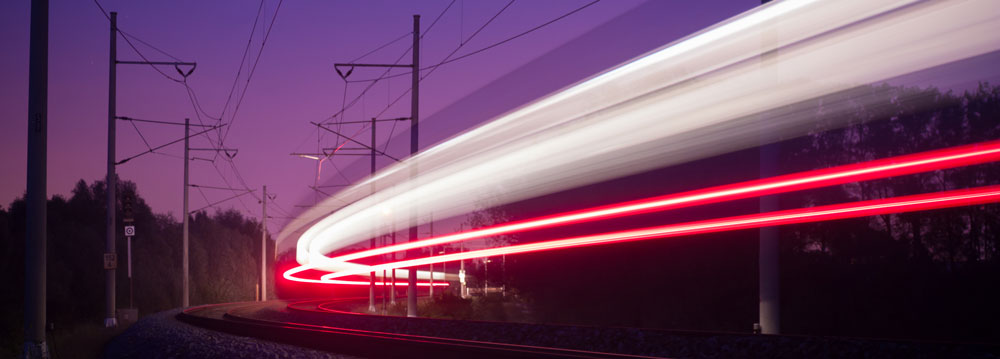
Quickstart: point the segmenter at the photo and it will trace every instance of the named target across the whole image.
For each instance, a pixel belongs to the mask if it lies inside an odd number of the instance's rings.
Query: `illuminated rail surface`
[[[434,146],[339,193],[301,215],[282,230],[278,240],[296,240],[296,260],[300,265],[282,274],[288,280],[316,283],[365,285],[369,281],[346,279],[353,275],[399,268],[399,278],[408,278],[407,267],[483,257],[703,233],[996,202],[1000,199],[1000,187],[985,187],[731,217],[478,250],[430,257],[362,265],[354,260],[494,235],[835,185],[997,161],[1000,142],[988,142],[746,182],[538,218],[332,257],[327,254],[412,224],[411,213],[434,213],[439,219],[475,211],[471,198],[495,197],[502,204],[804,135],[818,126],[806,110],[813,99],[832,94],[863,104],[876,99],[864,85],[890,80],[911,73],[1000,50],[1000,15],[994,1],[856,0],[834,1],[784,0],[756,8],[552,94]],[[383,211],[403,214],[388,221]],[[428,279],[431,273],[417,270],[418,279]]]
[[[187,308],[176,317],[185,322],[214,330],[346,354],[361,355],[368,357],[405,357],[418,353],[422,356],[448,358],[491,357],[501,358],[649,358],[644,356],[493,342],[395,333],[389,332],[354,329],[326,324],[315,324],[323,321],[322,315],[349,313],[322,308],[324,305],[367,300],[365,297],[313,300],[288,303],[229,303],[206,305]],[[290,311],[308,313],[312,320],[262,319],[259,312],[270,307],[280,309],[286,308]]]

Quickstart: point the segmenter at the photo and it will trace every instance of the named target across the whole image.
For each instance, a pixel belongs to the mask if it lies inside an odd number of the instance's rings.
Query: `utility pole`
[[[372,117],[370,125],[371,129],[370,168],[370,175],[373,179],[376,170],[376,118]],[[375,306],[375,273],[373,270],[370,274],[369,303],[369,312],[374,313],[376,309]],[[378,231],[373,231],[371,240],[370,241],[370,249],[375,249],[375,234]],[[370,191],[371,195],[374,195],[376,188],[374,180],[370,183]]]
[[[189,209],[189,153],[190,149],[189,142],[189,137],[190,119],[185,117],[184,137],[183,174],[183,194],[182,255],[182,308],[189,307],[189,216],[190,218]]]
[[[391,273],[390,304],[395,305],[396,303],[396,283],[397,279],[396,274],[396,268],[392,268]],[[392,232],[391,237],[391,245],[396,245],[396,231],[395,224],[393,224]],[[395,263],[396,257],[395,251],[389,254],[391,257],[391,261]]]
[[[410,130],[411,144],[410,152],[412,159],[418,151],[419,134],[418,129],[419,99],[419,73],[420,15],[414,15],[413,27],[413,48],[412,52],[413,58],[412,62],[413,68],[412,72],[411,107],[411,132]],[[416,284],[417,268],[413,267],[408,270],[407,307],[407,317],[417,317]],[[413,242],[418,240],[417,224],[417,211],[416,206],[411,206],[409,237],[409,241]],[[417,175],[417,164],[415,161],[410,171],[410,180],[414,181]],[[415,250],[410,250],[407,255],[408,259],[417,257]]]
[[[116,162],[116,120],[119,119],[116,114],[116,68],[117,64],[147,65],[158,66],[163,65],[174,66],[183,77],[188,77],[194,70],[196,63],[188,62],[125,61],[118,61],[116,48],[118,31],[117,24],[117,12],[110,12],[110,19],[111,30],[110,35],[108,119],[108,142],[106,188],[106,248],[104,256],[106,285],[105,290],[105,327],[116,327],[117,323],[115,298],[116,290],[115,278],[117,264],[116,241],[116,219],[115,215],[116,205],[117,176],[115,166],[122,163]],[[185,230],[184,250],[184,306],[187,307],[187,231]],[[193,66],[186,72],[180,70],[179,66]],[[185,182],[185,212],[186,212],[187,187]],[[185,143],[187,143],[187,125],[185,125]],[[185,213],[185,228],[187,228],[187,218]],[[188,166],[185,159],[185,173]]]
[[[106,281],[105,292],[105,327],[117,327],[115,296],[116,254],[115,242],[116,236],[116,222],[115,218],[117,178],[115,168],[116,146],[116,66],[117,12],[111,12],[110,52],[109,75],[108,122],[108,142],[106,188],[106,222],[105,277]]]
[[[429,296],[433,301],[434,297],[434,266],[432,262],[429,266]],[[432,238],[434,237],[433,232],[433,218],[431,215],[429,223],[429,237]],[[433,245],[430,249],[430,255],[434,257],[434,248]]]
[[[779,235],[778,228],[773,226],[759,228],[759,325],[758,330],[763,334],[780,334],[780,290],[779,267]],[[759,178],[773,177],[778,175],[778,166],[780,148],[778,143],[762,144],[759,148]],[[779,210],[778,200],[775,195],[759,197],[759,213],[771,212]],[[761,55],[761,61],[776,55],[776,51]],[[770,36],[766,35],[762,41],[773,41],[774,29],[770,30]],[[761,0],[762,5],[771,1],[769,0]]]
[[[260,287],[261,301],[266,301],[266,279],[267,275],[266,266],[267,231],[266,221],[267,217],[266,213],[267,197],[266,185],[263,186],[262,209],[262,223],[261,256],[261,272]]]
[[[314,159],[329,158],[335,155],[346,155],[350,156],[365,155],[370,157],[370,176],[373,178],[376,171],[376,156],[384,156],[398,162],[398,159],[378,150],[376,144],[377,127],[376,126],[378,122],[400,121],[410,120],[406,117],[400,118],[381,119],[373,118],[366,121],[342,121],[334,123],[342,125],[355,124],[370,124],[371,136],[370,144],[365,144],[346,136],[339,132],[323,125],[319,123],[311,123],[322,129],[337,135],[338,139],[343,138],[362,147],[356,148],[349,148],[339,147],[335,149],[331,148],[323,148],[321,153],[291,153],[290,155]],[[376,313],[376,272],[370,272],[369,305],[369,312]],[[376,236],[377,228],[373,228],[372,236],[370,240],[370,248],[374,249],[376,245]],[[353,64],[335,64],[335,66],[381,66],[379,65]],[[377,188],[373,180],[370,184],[370,194],[374,195]],[[356,152],[348,152],[354,150],[368,150],[367,154]],[[346,80],[347,75],[344,75],[338,68],[338,73]],[[385,276],[384,274],[382,284],[385,284]],[[326,152],[329,150],[334,150],[334,152]]]
[[[387,314],[386,293],[387,286],[386,285],[387,271],[383,268],[382,279],[382,314],[385,315]],[[386,237],[382,235],[382,245],[384,246],[386,241]],[[381,255],[383,261],[388,257],[384,254]]]
[[[49,358],[49,353],[45,337],[46,314],[46,291],[47,273],[46,269],[47,243],[47,99],[48,61],[48,0],[32,0],[31,5],[29,61],[27,173],[26,213],[27,211],[25,246],[24,337],[22,357],[27,358]]]
[[[222,151],[226,152],[228,157],[228,151],[236,151],[235,149],[221,148],[190,148],[190,135],[190,119],[185,117],[184,128],[185,133],[184,138],[183,173],[183,204],[182,247],[182,307],[186,307],[190,306],[190,282],[189,269],[190,225],[189,196],[189,163],[191,160],[190,151]],[[194,134],[196,135],[203,133],[205,131]]]
[[[420,66],[419,61],[420,15],[413,15],[413,32],[412,63],[408,65],[396,64],[370,64],[348,63],[335,63],[334,67],[344,80],[355,67],[396,67],[411,68],[411,114],[410,118],[411,124],[410,132],[411,142],[410,150],[411,156],[418,151],[418,140],[419,136],[418,127]],[[416,268],[409,268],[408,273],[407,306],[407,317],[416,317]],[[418,215],[415,206],[410,213],[409,241],[416,241],[418,237],[416,220]],[[410,178],[415,179],[417,172],[417,167],[411,167]],[[338,67],[347,67],[351,69],[344,75]],[[416,256],[414,250],[407,251],[407,257]],[[395,279],[392,284],[395,285]],[[393,289],[393,297],[395,292]]]

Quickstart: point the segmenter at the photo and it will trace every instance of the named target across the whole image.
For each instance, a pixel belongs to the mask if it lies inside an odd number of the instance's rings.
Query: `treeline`
[[[781,320],[783,333],[1000,342],[1000,285],[1000,204],[991,204],[869,217],[780,227]],[[738,231],[507,256],[504,271],[500,257],[489,262],[490,283],[501,282],[532,303],[539,321],[702,330],[749,332],[758,318],[758,230]],[[831,96],[811,103],[818,130],[812,134],[778,143],[780,173],[793,173],[960,145],[1000,139],[1000,87],[983,84],[976,91],[959,94],[928,88],[909,88],[877,85],[850,92],[867,100]],[[487,208],[472,216],[478,226],[759,178],[759,149],[750,149],[507,205]],[[990,163],[779,195],[782,210],[1000,184],[1000,163]],[[751,199],[517,234],[500,240],[511,244],[759,212],[757,199]],[[820,131],[829,122],[844,120],[832,116],[848,116],[847,127]],[[475,265],[473,275],[483,276],[482,265]]]
[[[69,198],[53,195],[47,205],[47,320],[58,328],[68,328],[85,322],[104,323],[105,281],[103,263],[105,247],[106,185],[102,180],[89,184],[80,179]],[[136,235],[132,241],[133,305],[143,315],[181,306],[182,225],[180,219],[167,215],[154,213],[138,192],[137,186],[129,181],[119,181],[117,212],[117,241],[118,265],[116,273],[116,301],[119,308],[129,308],[126,241],[123,232],[122,198],[132,195]],[[257,219],[243,217],[238,211],[228,210],[210,214],[203,212],[192,213],[190,225],[190,304],[254,300],[260,271],[261,231]],[[24,199],[20,198],[0,210],[0,273],[8,290],[0,291],[0,304],[5,308],[0,316],[4,328],[4,348],[19,348],[22,340],[24,271],[24,251],[26,211]],[[273,243],[269,241],[267,259],[272,267]]]

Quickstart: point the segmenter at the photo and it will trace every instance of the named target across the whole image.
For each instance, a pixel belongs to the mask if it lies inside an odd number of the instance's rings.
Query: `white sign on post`
[[[133,225],[128,225],[124,227],[124,235],[127,237],[131,237],[135,235],[135,226]]]

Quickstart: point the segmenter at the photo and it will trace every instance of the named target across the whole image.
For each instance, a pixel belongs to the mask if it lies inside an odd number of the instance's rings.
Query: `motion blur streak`
[[[786,175],[652,198],[506,224],[414,242],[362,251],[331,258],[332,261],[344,262],[361,258],[464,240],[559,225],[692,206],[840,184],[984,163],[1000,160],[1000,140],[981,143],[883,159],[855,164]],[[284,276],[290,280],[301,280],[295,274],[310,268],[304,266],[288,271]],[[314,280],[306,280],[312,282],[323,282]]]
[[[963,166],[991,162],[1000,160],[1000,140],[872,161],[805,172],[709,188],[584,210],[500,225],[418,241],[361,251],[330,258],[334,261],[350,261],[362,258],[472,239],[561,225],[693,206],[822,187]]]
[[[278,241],[295,238],[297,263],[321,271],[368,271],[370,267],[325,257],[329,253],[396,228],[409,228],[409,217],[385,218],[383,208],[399,213],[411,213],[414,208],[442,219],[473,211],[475,199],[492,198],[498,205],[798,136],[816,129],[815,100],[834,93],[839,100],[866,105],[878,97],[867,85],[1000,49],[1000,15],[993,0],[944,1],[864,0],[821,1],[787,0],[766,4],[541,99],[434,146],[343,191],[308,210],[283,229]],[[419,175],[409,179],[410,170],[419,163]],[[826,113],[826,118],[850,119],[837,113]],[[378,191],[370,194],[369,181],[373,181]]]
[[[678,224],[634,230],[500,247],[386,263],[373,266],[369,269],[378,271],[404,267],[409,267],[460,260],[521,253],[630,241],[655,239],[781,225],[832,220],[892,213],[896,213],[989,203],[1000,200],[1000,186],[987,186],[978,188],[882,199],[741,216]],[[358,270],[345,270],[324,275],[320,280],[324,280],[359,274]]]

